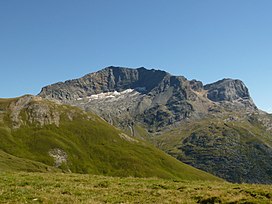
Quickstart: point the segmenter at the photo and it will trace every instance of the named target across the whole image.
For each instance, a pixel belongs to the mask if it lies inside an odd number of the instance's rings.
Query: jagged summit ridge
[[[139,89],[137,91],[148,92],[154,88],[165,77],[169,74],[164,71],[156,70],[148,70],[142,67],[135,69],[119,67],[115,67],[111,66],[94,73],[88,74],[81,78],[57,83],[43,88],[39,95],[46,98],[54,98],[58,100],[71,100],[105,92],[122,91],[129,89]]]
[[[111,92],[116,91],[120,92],[129,89],[135,89],[143,93],[147,93],[160,86],[165,85],[165,87],[177,85],[176,80],[178,79],[182,81],[188,81],[184,76],[173,76],[165,71],[152,69],[147,69],[143,67],[137,68],[136,69],[130,68],[109,66],[99,71],[85,75],[81,78],[56,83],[42,88],[41,92],[37,95],[47,98],[55,98],[61,100],[72,100],[79,97],[88,96],[105,92]],[[226,78],[213,83],[205,85],[200,81],[194,80],[189,81],[189,88],[195,91],[208,90],[207,97],[211,100],[216,102],[223,101],[232,101],[240,98],[249,99],[250,97],[248,89],[241,80]]]
[[[174,123],[175,121],[184,119],[189,116],[192,111],[192,106],[185,100],[196,97],[190,87],[190,83],[186,78],[179,76],[173,76],[164,71],[151,69],[151,70],[143,68],[134,69],[118,67],[108,67],[97,72],[86,75],[81,78],[51,85],[43,88],[39,95],[45,98],[58,100],[62,102],[78,106],[86,110],[90,110],[97,113],[108,121],[120,127],[127,127],[136,121],[140,121],[150,126],[163,126]],[[123,92],[130,89],[134,90],[131,94],[127,94],[123,100],[113,101],[112,96],[110,100],[99,96],[95,101],[90,99],[103,93],[107,95],[114,95],[108,93]]]
[[[224,79],[214,83],[203,86],[202,82],[195,80],[188,80],[182,76],[174,76],[164,71],[152,69],[148,69],[141,67],[136,69],[110,66],[96,72],[85,75],[81,78],[58,83],[44,87],[40,92],[39,96],[78,106],[88,111],[93,111],[111,123],[119,127],[132,129],[134,122],[139,122],[148,127],[150,131],[156,131],[173,124],[191,117],[198,117],[207,113],[211,107],[214,109],[218,102],[226,102],[227,106],[233,108],[245,108],[254,110],[256,107],[251,99],[247,88],[241,80]]]

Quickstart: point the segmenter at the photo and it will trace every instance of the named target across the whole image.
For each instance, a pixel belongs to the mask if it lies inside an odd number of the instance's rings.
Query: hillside
[[[272,165],[270,161],[272,160],[272,144],[271,135],[261,124],[252,124],[253,122],[246,119],[237,118],[236,120],[231,120],[228,118],[223,119],[221,118],[210,117],[205,119],[186,122],[178,127],[172,129],[161,134],[157,134],[153,139],[153,142],[160,148],[169,154],[188,164],[204,170],[232,182],[245,183],[263,183],[272,184]],[[252,115],[251,120],[256,120],[259,116]],[[237,113],[233,113],[232,116],[237,115]]]
[[[57,83],[42,88],[39,96],[62,103],[74,105],[88,111],[95,112],[111,124],[120,128],[128,134],[136,138],[141,138],[151,142],[168,153],[182,161],[233,182],[266,183],[272,183],[272,167],[270,163],[272,156],[272,119],[270,115],[258,109],[251,98],[248,88],[240,79],[223,79],[213,83],[204,85],[201,81],[189,80],[182,76],[174,76],[164,71],[158,70],[141,68],[135,69],[119,67],[107,67],[97,72],[88,74],[80,78]]]
[[[0,151],[0,172],[6,172],[13,171],[18,172],[16,171],[35,172],[61,172],[61,170],[56,168],[52,166],[46,165],[42,163],[27,159],[14,156],[5,152],[1,150]]]
[[[78,108],[60,104],[34,96],[27,95],[22,97],[11,99],[0,99],[0,154],[1,170],[8,171],[15,171],[19,170],[28,171],[49,171],[53,172],[60,168],[64,172],[74,172],[81,173],[100,174],[112,176],[123,176],[173,178],[195,180],[220,180],[209,174],[182,163],[161,151],[143,141],[132,138],[120,131],[92,113],[86,113]]]

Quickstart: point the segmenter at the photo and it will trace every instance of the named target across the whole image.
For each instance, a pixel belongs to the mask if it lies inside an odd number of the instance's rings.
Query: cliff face
[[[67,101],[76,100],[76,99],[89,96],[93,94],[97,94],[107,92],[111,92],[116,91],[121,92],[127,89],[136,89],[142,92],[148,92],[155,88],[163,79],[169,75],[169,74],[163,71],[148,70],[144,68],[134,69],[112,67],[108,67],[100,71],[86,75],[81,78],[67,81],[63,83],[57,83],[43,88],[39,95],[46,98],[53,98],[59,100]]]
[[[249,91],[243,82],[239,80],[225,79],[206,85],[204,87],[205,90],[208,90],[207,97],[211,100],[216,102],[223,101],[231,101],[239,99],[246,99],[244,100],[250,99]]]
[[[193,109],[191,104],[186,100],[195,98],[196,94],[191,90],[189,81],[182,77],[175,77],[163,71],[157,70],[148,70],[144,68],[133,69],[114,67],[109,67],[95,73],[89,74],[79,79],[71,80],[61,83],[54,84],[43,88],[39,96],[50,99],[54,99],[66,103],[79,106],[86,110],[90,110],[99,114],[109,122],[121,128],[131,127],[136,122],[140,122],[150,127],[150,130],[157,130],[162,127],[169,125],[175,122],[189,117]]]
[[[252,110],[256,108],[249,95],[247,88],[241,81],[228,79],[204,86],[202,82],[194,80],[190,81],[181,76],[173,76],[166,72],[154,69],[150,70],[143,68],[133,69],[118,67],[108,67],[100,71],[89,74],[81,78],[51,85],[43,88],[39,95],[45,98],[57,100],[62,102],[78,106],[86,110],[95,112],[111,123],[124,129],[131,127],[138,122],[145,125],[151,132],[158,131],[168,126],[192,117],[198,117],[208,112],[208,109],[216,105],[217,102],[235,102],[244,107]]]

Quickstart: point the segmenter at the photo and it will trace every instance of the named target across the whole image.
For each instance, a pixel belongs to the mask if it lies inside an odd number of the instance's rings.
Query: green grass
[[[75,107],[59,105],[46,100],[33,100],[22,109],[20,114],[22,122],[20,128],[14,129],[11,121],[9,105],[6,104],[2,106],[6,108],[5,119],[2,125],[0,125],[0,150],[24,161],[30,161],[37,162],[46,166],[54,166],[55,160],[49,155],[49,151],[57,148],[63,150],[67,155],[67,162],[60,167],[64,172],[72,171],[78,173],[100,174],[109,176],[134,177],[150,177],[171,178],[193,180],[221,180],[212,175],[194,168],[181,162],[159,150],[146,142],[139,140],[129,140],[120,136],[122,132],[98,117],[92,114],[86,113]],[[59,113],[61,119],[59,125],[49,124],[41,126],[39,121],[32,121],[28,118],[36,110],[37,106],[44,107],[47,115]],[[28,171],[36,171],[36,168],[32,168],[30,164],[26,163]],[[17,169],[10,166],[11,170]],[[10,104],[10,100],[4,102]],[[35,106],[35,109],[30,107]],[[38,113],[45,113],[41,111]]]
[[[154,178],[134,178],[130,177],[126,178],[98,176],[82,174],[39,173],[0,173],[0,203],[172,203],[257,203],[271,203],[272,195],[272,186],[266,185],[233,184],[225,182],[207,181],[170,180]]]
[[[60,170],[51,166],[46,165],[42,163],[22,158],[16,157],[12,155],[6,153],[1,150],[0,151],[0,172],[13,171],[21,171],[47,172],[49,171],[54,172],[60,172]]]

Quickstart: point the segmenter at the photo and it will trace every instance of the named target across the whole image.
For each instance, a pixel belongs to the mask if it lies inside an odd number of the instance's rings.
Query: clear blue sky
[[[46,0],[42,1],[34,0],[0,0],[0,97],[14,97],[28,93],[37,94],[43,86],[60,81],[75,78],[111,65],[131,67],[145,67],[165,70],[175,75],[183,75],[190,79],[197,79],[207,83],[213,82],[226,77],[242,79],[250,89],[251,94],[259,108],[272,112],[272,0],[266,0]]]

